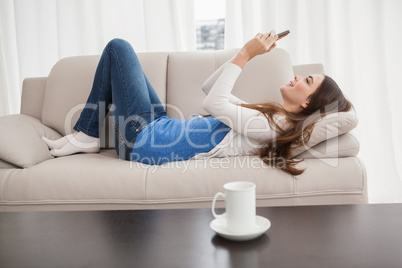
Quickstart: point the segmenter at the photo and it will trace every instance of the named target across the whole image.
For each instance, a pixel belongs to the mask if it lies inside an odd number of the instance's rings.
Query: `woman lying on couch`
[[[242,155],[258,155],[267,164],[273,166],[281,160],[281,169],[293,175],[301,174],[304,170],[296,168],[297,161],[290,158],[291,148],[302,145],[309,140],[315,121],[310,122],[313,115],[324,116],[329,112],[344,112],[352,109],[352,104],[346,99],[336,83],[329,76],[313,74],[305,77],[295,76],[293,80],[279,89],[283,98],[283,103],[265,103],[249,104],[242,101],[231,94],[234,84],[248,61],[259,55],[270,52],[280,38],[273,31],[264,34],[260,33],[244,45],[237,55],[222,66],[204,83],[203,89],[207,94],[202,106],[211,115],[181,119],[169,118],[159,98],[144,73],[135,52],[129,43],[120,39],[114,39],[108,43],[101,56],[95,75],[93,85],[86,104],[74,128],[75,132],[55,141],[42,137],[51,150],[52,155],[59,157],[81,152],[92,153],[98,152],[100,148],[99,135],[103,122],[99,122],[100,115],[99,104],[103,102],[104,106],[113,111],[115,136],[115,148],[120,159],[154,165],[159,165],[167,162],[214,157],[226,157]],[[250,146],[250,140],[259,146]]]

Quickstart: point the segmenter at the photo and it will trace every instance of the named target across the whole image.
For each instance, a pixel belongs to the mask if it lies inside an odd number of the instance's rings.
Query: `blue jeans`
[[[114,39],[108,43],[103,52],[97,67],[92,88],[85,106],[78,120],[73,129],[84,133],[90,136],[99,138],[99,134],[102,127],[105,116],[109,110],[113,111],[115,149],[120,159],[130,160],[130,154],[135,141],[141,130],[146,127],[149,123],[158,118],[166,115],[166,112],[162,105],[158,96],[142,70],[140,63],[134,50],[128,42],[120,39]]]

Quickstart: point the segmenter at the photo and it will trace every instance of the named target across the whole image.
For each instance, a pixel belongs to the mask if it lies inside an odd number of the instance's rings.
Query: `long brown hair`
[[[267,103],[243,104],[237,104],[240,106],[260,111],[267,118],[271,128],[276,129],[279,133],[278,137],[269,140],[259,149],[258,154],[261,159],[268,165],[279,168],[292,175],[299,175],[303,173],[305,169],[297,169],[295,165],[303,160],[291,159],[291,150],[297,147],[302,146],[308,142],[315,124],[317,120],[331,113],[338,112],[345,112],[350,110],[354,106],[345,97],[336,82],[331,78],[325,75],[322,84],[308,97],[309,102],[306,108],[302,108],[299,112],[290,112],[285,110],[280,104],[271,102]],[[287,125],[286,129],[281,128],[273,119],[276,114],[282,116],[286,119]]]

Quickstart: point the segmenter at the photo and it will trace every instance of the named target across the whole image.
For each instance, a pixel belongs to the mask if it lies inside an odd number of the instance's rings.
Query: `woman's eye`
[[[305,80],[308,85],[308,78],[305,79]]]

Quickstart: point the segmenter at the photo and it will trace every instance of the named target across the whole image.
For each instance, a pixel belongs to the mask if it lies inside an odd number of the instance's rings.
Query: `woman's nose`
[[[299,81],[300,77],[301,76],[297,75],[295,77],[296,82]]]

